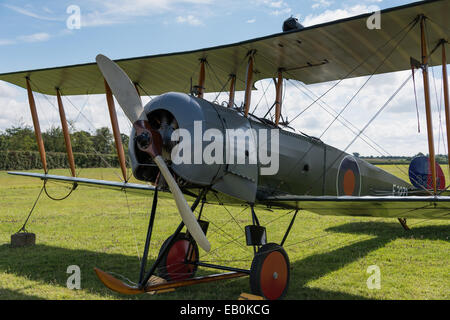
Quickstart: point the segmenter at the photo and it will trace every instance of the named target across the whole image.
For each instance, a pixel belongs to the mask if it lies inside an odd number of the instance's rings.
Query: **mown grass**
[[[10,248],[10,236],[21,227],[42,186],[42,182],[28,178],[12,176],[0,171],[0,299],[236,299],[241,292],[250,292],[248,278],[244,278],[183,288],[171,293],[153,295],[125,296],[113,293],[102,285],[93,272],[94,267],[118,273],[136,282],[139,271],[139,258],[142,254],[151,203],[151,196],[140,196],[96,188],[80,187],[65,201],[51,201],[43,194],[26,228],[37,235],[36,247]],[[285,245],[291,261],[291,283],[286,299],[450,299],[449,240],[450,222],[444,221],[408,220],[412,230],[406,233],[395,219],[388,219],[321,216],[301,211]],[[245,240],[242,228],[251,223],[250,210],[239,207],[227,208],[234,218],[223,207],[207,204],[203,216],[211,222],[208,235],[212,245],[212,254],[201,253],[202,260],[249,268],[253,250],[245,246]],[[173,202],[168,195],[161,195],[150,255],[150,262],[155,258],[163,241],[173,232],[180,220]],[[269,242],[280,242],[292,215],[287,211],[258,210],[258,215],[262,224],[267,226]],[[83,169],[80,176],[93,178],[117,180],[118,169]],[[71,290],[66,287],[67,269],[71,265],[78,265],[81,270],[81,290]],[[379,265],[381,272],[381,290],[369,290],[365,282],[370,275],[366,272],[369,265]],[[63,184],[49,184],[49,192],[60,197],[69,190]],[[384,166],[383,168],[401,177],[407,172],[407,166]],[[68,174],[67,170],[51,170],[55,174]],[[216,272],[202,269],[201,274]]]

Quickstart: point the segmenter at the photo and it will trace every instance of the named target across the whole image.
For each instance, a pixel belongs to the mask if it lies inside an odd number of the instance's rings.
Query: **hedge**
[[[39,153],[37,152],[23,151],[0,151],[0,170],[21,170],[42,169],[42,165]],[[76,168],[114,167],[119,167],[118,156],[109,154],[105,155],[77,153],[74,154]],[[67,157],[65,153],[46,152],[46,156],[47,164],[49,169],[64,168],[69,168]]]

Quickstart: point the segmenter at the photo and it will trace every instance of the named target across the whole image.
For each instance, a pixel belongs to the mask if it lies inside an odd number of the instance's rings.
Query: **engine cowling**
[[[202,187],[209,186],[214,189],[245,201],[254,202],[257,188],[258,172],[258,164],[249,160],[256,155],[257,148],[249,120],[243,117],[237,110],[223,107],[189,95],[180,93],[166,93],[150,101],[144,108],[152,127],[159,131],[163,140],[163,150],[162,155],[169,167],[176,176],[181,186],[188,188]],[[150,157],[140,151],[136,146],[134,128],[130,137],[129,151],[134,175],[139,180],[155,182],[159,170],[153,163]],[[216,139],[209,136],[212,131],[223,136],[222,148],[224,160],[212,163],[204,156],[208,146]],[[190,150],[186,149],[181,153],[185,160],[189,158],[191,159],[180,163],[177,152],[186,135],[177,141],[181,132],[191,137]],[[233,143],[228,140],[230,130],[226,129],[232,129],[247,134],[232,137]],[[230,154],[236,156],[234,162],[227,158]],[[186,157],[185,151],[189,152],[191,157]]]

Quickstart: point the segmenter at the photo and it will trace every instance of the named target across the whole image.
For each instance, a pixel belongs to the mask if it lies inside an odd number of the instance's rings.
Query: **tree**
[[[58,152],[66,152],[65,143],[63,133],[61,128],[57,127],[51,127],[51,128],[46,131],[46,132],[42,134],[43,139],[45,148],[47,151]]]
[[[74,132],[71,136],[71,140],[73,152],[84,153],[94,153],[92,138],[90,133],[85,131],[77,131],[79,132]]]
[[[97,129],[95,134],[92,138],[93,145],[96,151],[103,154],[110,154],[114,153],[114,147],[113,136],[111,132],[108,127],[103,127],[99,129]]]
[[[6,130],[6,141],[3,142],[8,150],[27,151],[36,151],[38,150],[35,137],[34,132],[30,126],[26,126],[22,127],[13,127]]]

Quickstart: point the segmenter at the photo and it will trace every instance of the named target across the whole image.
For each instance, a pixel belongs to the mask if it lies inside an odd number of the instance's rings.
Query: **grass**
[[[137,196],[103,189],[80,187],[65,201],[51,201],[43,194],[26,228],[37,235],[36,247],[10,248],[10,235],[20,229],[42,186],[42,182],[28,178],[12,176],[0,171],[0,299],[236,299],[241,292],[250,292],[248,277],[178,289],[174,292],[154,295],[125,296],[113,293],[102,285],[93,272],[94,267],[120,274],[135,281],[139,271],[139,258],[142,254],[152,197]],[[389,219],[321,216],[301,211],[285,245],[291,261],[291,280],[287,299],[450,299],[449,241],[450,223],[446,221],[408,220],[412,230],[406,233],[395,219]],[[212,253],[201,252],[202,260],[249,268],[253,249],[246,247],[242,228],[251,222],[250,210],[243,208],[227,208],[235,218],[231,217],[224,207],[207,205],[203,215],[211,222],[208,235],[212,245]],[[167,195],[161,195],[150,255],[150,262],[155,259],[162,243],[173,232],[180,220],[173,201]],[[291,217],[288,211],[274,212],[260,209],[257,213],[262,225],[267,225],[269,242],[280,242]],[[83,169],[81,176],[92,178],[117,180],[118,169]],[[368,278],[367,267],[378,264],[381,272],[381,290],[368,290],[366,283]],[[78,265],[81,270],[81,290],[71,290],[66,287],[69,265]],[[68,190],[63,184],[49,184],[49,192],[55,196],[63,196]],[[401,177],[407,172],[407,166],[382,166],[387,170]],[[67,170],[51,170],[53,174],[68,174]],[[206,274],[216,271],[203,269],[199,273]]]

